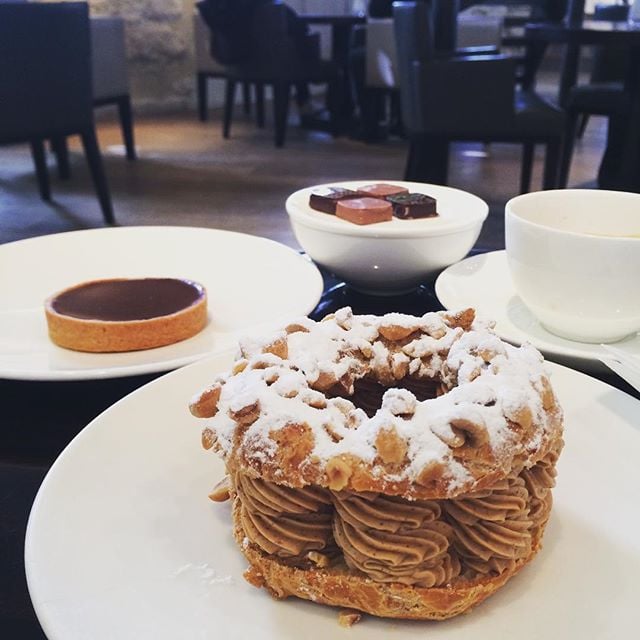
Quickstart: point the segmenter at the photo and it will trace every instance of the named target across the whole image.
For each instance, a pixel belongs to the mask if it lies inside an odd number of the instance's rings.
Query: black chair
[[[226,81],[227,75],[225,66],[216,61],[211,54],[210,49],[211,33],[199,11],[195,11],[193,15],[193,28],[196,70],[196,90],[199,121],[204,122],[208,121],[208,84],[210,79],[220,79]],[[245,114],[250,115],[252,106],[251,95],[251,87],[249,83],[243,83],[243,105]],[[256,117],[258,126],[264,126],[263,103],[259,101],[264,94],[256,86],[257,113]]]
[[[520,183],[521,193],[530,189],[535,144],[546,144],[543,189],[554,188],[557,184],[559,155],[561,147],[564,119],[563,113],[533,92],[516,90],[516,61],[508,56],[498,55],[478,56],[457,56],[447,52],[442,55],[434,45],[433,3],[419,2],[397,2],[393,4],[398,54],[398,74],[400,82],[403,119],[410,141],[405,179],[446,184],[449,143],[455,141],[508,142],[524,144]]]
[[[256,86],[258,106],[263,102],[262,93],[264,87],[271,86],[273,91],[275,134],[275,143],[278,148],[284,146],[291,90],[292,86],[314,83],[324,83],[329,85],[328,102],[331,120],[330,128],[336,132],[339,109],[339,70],[336,64],[320,60],[319,56],[306,56],[301,52],[299,40],[291,35],[288,24],[288,7],[281,3],[274,2],[261,4],[246,23],[243,37],[250,45],[250,52],[242,62],[225,64],[227,78],[223,124],[223,137],[229,138],[237,83],[250,83]],[[320,46],[316,36],[309,36],[306,43],[311,48]]]
[[[91,174],[105,221],[110,224],[115,223],[110,194],[97,141],[93,116],[89,19],[87,3],[1,3],[0,8],[0,144],[30,143],[41,197],[47,202],[51,196],[44,147],[45,139],[61,139],[69,135],[80,135]]]
[[[563,98],[562,102],[566,112],[565,142],[561,156],[559,185],[563,187],[567,186],[576,138],[581,138],[587,125],[590,115],[614,116],[628,114],[631,109],[631,99],[624,86],[625,79],[629,71],[628,67],[629,57],[628,50],[623,47],[611,47],[595,46],[592,50],[592,65],[589,83],[572,86]],[[628,17],[629,5],[596,5],[593,18],[597,20],[626,21]]]

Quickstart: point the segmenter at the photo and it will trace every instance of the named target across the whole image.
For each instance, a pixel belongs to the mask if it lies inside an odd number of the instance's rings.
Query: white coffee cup
[[[640,194],[598,190],[569,189],[534,192],[516,197],[507,202],[505,210],[505,239],[509,267],[516,291],[530,310],[547,330],[559,336],[576,341],[594,343],[617,341],[640,330]]]

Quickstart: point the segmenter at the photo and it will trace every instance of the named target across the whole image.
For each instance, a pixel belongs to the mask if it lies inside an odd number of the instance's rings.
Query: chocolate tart
[[[172,344],[193,336],[204,328],[207,318],[207,295],[203,286],[193,281],[171,278],[123,279],[90,280],[56,293],[45,301],[45,311],[50,338],[57,345],[72,350],[88,352],[122,352],[148,349]]]

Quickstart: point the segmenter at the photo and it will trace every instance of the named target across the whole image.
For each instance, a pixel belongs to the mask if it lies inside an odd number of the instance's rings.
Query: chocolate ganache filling
[[[129,321],[144,320],[173,314],[190,307],[204,295],[204,289],[193,281],[170,278],[144,278],[142,279],[114,279],[89,282],[67,290],[55,297],[51,303],[53,310],[58,313],[80,319],[106,321]]]

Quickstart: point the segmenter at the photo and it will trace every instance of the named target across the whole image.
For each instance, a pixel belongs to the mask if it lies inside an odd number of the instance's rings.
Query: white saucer
[[[214,353],[235,348],[240,335],[278,324],[284,319],[308,314],[315,307],[322,293],[323,281],[318,269],[310,260],[293,249],[265,238],[208,228],[147,226],[94,229],[37,237],[0,246],[0,377],[21,380],[73,380],[111,378],[167,371]],[[209,313],[208,325],[198,334],[187,340],[160,348],[124,353],[81,353],[61,348],[49,341],[44,311],[44,300],[55,292],[82,281],[116,277],[175,277],[196,280],[207,288]]]
[[[474,307],[481,318],[495,320],[495,332],[503,339],[514,344],[529,342],[550,359],[581,369],[596,372],[605,371],[606,367],[597,359],[604,353],[599,345],[571,341],[554,335],[546,330],[531,313],[516,293],[510,275],[505,251],[496,251],[467,258],[443,271],[437,279],[435,289],[438,299],[448,309],[466,307]],[[636,334],[614,345],[630,354],[640,357],[640,335]]]

